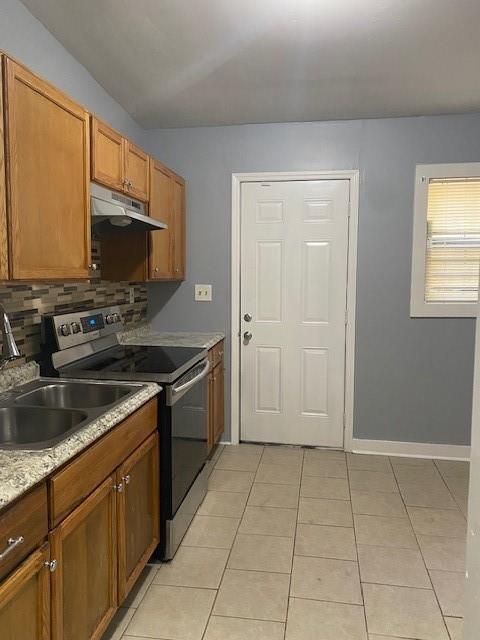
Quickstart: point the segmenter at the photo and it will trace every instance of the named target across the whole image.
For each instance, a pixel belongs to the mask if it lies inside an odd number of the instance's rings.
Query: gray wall
[[[354,428],[355,437],[394,440],[465,444],[469,442],[474,329],[472,319],[409,319],[410,263],[414,164],[424,162],[478,161],[480,157],[480,115],[381,120],[143,131],[125,111],[17,0],[0,0],[0,47],[58,86],[108,122],[149,149],[188,179],[189,280],[183,285],[151,285],[149,289],[150,314],[156,326],[168,329],[230,330],[230,185],[232,172],[359,168],[361,172],[361,188],[358,250],[355,405]],[[193,302],[193,282],[213,283],[214,297],[212,304]]]
[[[480,115],[467,115],[336,122],[262,125],[146,131],[145,143],[150,150],[186,178],[188,183],[188,281],[181,285],[154,284],[149,286],[149,314],[156,327],[166,329],[220,330],[230,335],[230,234],[231,172],[331,169],[359,169],[361,173],[358,248],[354,436],[360,438],[459,444],[468,444],[470,440],[471,398],[473,367],[474,321],[470,319],[410,319],[409,314],[410,274],[414,175],[415,163],[480,161]],[[213,284],[213,303],[195,303],[193,297],[194,282]]]
[[[0,0],[0,50],[16,58],[32,70],[51,82],[80,103],[128,136],[132,138],[139,144],[143,144],[143,130],[130,116],[94,79],[89,73],[44,27],[18,0]]]

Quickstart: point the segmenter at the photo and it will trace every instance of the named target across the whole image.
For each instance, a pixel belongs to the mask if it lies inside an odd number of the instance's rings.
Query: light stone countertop
[[[119,335],[119,339],[123,344],[130,345],[155,346],[175,346],[198,347],[210,349],[226,337],[223,333],[215,332],[170,332],[154,330],[148,323],[125,331]]]
[[[138,391],[134,394],[85,426],[57,445],[49,449],[37,450],[0,450],[0,510],[44,479],[70,459],[80,452],[160,392],[161,387],[154,383],[142,383]],[[0,390],[4,391],[39,377],[38,368],[33,362],[22,366],[0,372]]]

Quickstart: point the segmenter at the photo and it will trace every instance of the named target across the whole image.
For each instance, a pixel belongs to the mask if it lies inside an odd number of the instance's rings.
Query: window
[[[467,164],[416,165],[412,263],[411,315],[415,317],[472,317],[476,316],[479,287],[480,253],[480,162]]]

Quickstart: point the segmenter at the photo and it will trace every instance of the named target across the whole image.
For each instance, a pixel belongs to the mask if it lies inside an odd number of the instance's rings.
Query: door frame
[[[344,449],[351,452],[353,435],[355,339],[356,288],[359,191],[359,170],[334,170],[326,171],[232,173],[231,238],[231,410],[231,444],[238,444],[240,439],[240,323],[241,265],[241,184],[248,182],[272,182],[345,179],[350,181],[347,272],[346,311],[345,361],[344,414]]]

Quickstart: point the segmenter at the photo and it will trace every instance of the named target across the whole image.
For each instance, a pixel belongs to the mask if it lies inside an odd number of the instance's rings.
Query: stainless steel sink
[[[82,422],[86,420],[88,416],[86,412],[72,409],[55,409],[39,407],[14,406],[0,408],[0,447],[11,449],[40,449],[52,446],[68,436],[74,430],[78,429]]]
[[[139,383],[112,382],[77,380],[61,380],[54,378],[40,378],[0,394],[0,449],[30,449],[35,450],[51,448],[88,425],[143,388],[145,384]]]
[[[34,390],[18,396],[16,400],[17,404],[58,408],[85,409],[96,407],[104,407],[119,401],[132,392],[131,388],[119,385],[88,383],[57,383],[46,385]]]

